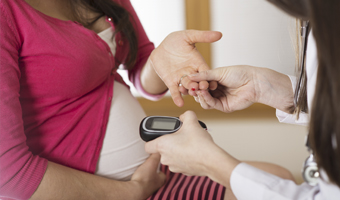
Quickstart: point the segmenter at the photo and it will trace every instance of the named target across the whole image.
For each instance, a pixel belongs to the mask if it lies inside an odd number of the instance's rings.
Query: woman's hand
[[[137,186],[137,188],[140,188],[139,194],[143,194],[144,195],[140,198],[142,199],[146,199],[162,186],[164,185],[166,178],[165,174],[159,171],[158,169],[160,161],[160,155],[158,154],[152,154],[141,166],[137,168],[137,169],[134,173],[131,179],[131,183],[135,183]]]
[[[241,65],[239,66],[234,66],[219,68],[187,76],[190,80],[198,82],[205,80],[208,81],[218,81],[218,86],[216,90],[205,90],[197,91],[198,99],[199,102],[204,109],[216,109],[227,113],[244,109],[256,102],[265,104],[283,111],[289,112],[289,111],[293,105],[293,93],[291,81],[288,76],[266,68],[261,68]]]
[[[175,104],[180,107],[184,104],[180,91],[185,94],[188,94],[187,89],[192,90],[189,94],[196,95],[193,91],[197,91],[199,89],[206,89],[209,87],[216,88],[216,83],[209,84],[205,81],[199,84],[191,81],[186,77],[183,76],[209,70],[209,66],[208,66],[199,52],[195,47],[195,43],[202,42],[206,42],[210,43],[219,40],[222,36],[221,32],[211,31],[207,31],[188,30],[184,31],[180,31],[169,34],[159,46],[152,53],[149,58],[150,63],[156,72],[169,89]],[[179,87],[181,76],[182,78],[181,83],[183,87]]]

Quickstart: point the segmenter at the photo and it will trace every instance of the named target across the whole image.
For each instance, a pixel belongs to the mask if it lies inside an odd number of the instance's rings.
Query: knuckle
[[[202,71],[203,76],[206,77],[208,76],[208,71]]]
[[[194,111],[190,110],[188,110],[183,114],[188,115],[193,115],[194,113]]]

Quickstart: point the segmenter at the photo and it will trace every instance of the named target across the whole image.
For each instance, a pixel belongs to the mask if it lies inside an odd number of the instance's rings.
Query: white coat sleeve
[[[245,163],[241,163],[233,170],[230,181],[231,187],[233,192],[237,199],[242,200],[274,200],[316,200],[327,199],[331,200],[335,199],[339,199],[340,191],[339,187],[322,181],[316,186],[312,187],[306,183],[300,185],[296,185],[293,181],[283,179],[271,174],[258,169],[249,165]]]
[[[285,123],[301,125],[307,126],[309,122],[309,115],[305,113],[300,113],[299,115],[299,119],[297,119],[296,115],[292,114],[289,114],[282,111],[278,109],[276,109],[276,115],[278,119],[281,123]],[[293,92],[295,92],[296,78],[297,77],[292,76],[288,76],[292,82]]]

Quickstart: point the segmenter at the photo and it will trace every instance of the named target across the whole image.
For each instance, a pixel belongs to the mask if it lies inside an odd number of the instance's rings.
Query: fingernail
[[[194,77],[199,75],[199,73],[195,73],[197,74],[193,74],[187,75],[190,77]]]
[[[192,91],[196,91],[196,89],[195,88],[191,88]]]

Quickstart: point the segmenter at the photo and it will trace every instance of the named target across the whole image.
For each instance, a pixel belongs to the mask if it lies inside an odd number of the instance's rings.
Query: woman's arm
[[[160,94],[167,90],[168,89],[164,82],[163,81],[156,72],[153,67],[150,58],[149,58],[143,68],[141,74],[141,84],[145,91],[149,93],[150,94]]]
[[[6,4],[11,1],[0,1],[0,12],[5,14],[0,19],[1,30],[0,36],[0,106],[0,198],[25,199],[102,199],[112,196],[124,199],[145,199],[164,183],[164,174],[158,173],[156,169],[159,163],[159,157],[153,156],[137,169],[130,182],[120,182],[111,180],[76,170],[50,162],[43,158],[33,154],[27,144],[27,139],[24,130],[23,114],[20,99],[20,78],[22,77],[21,70],[19,66],[19,52],[22,46],[21,38],[14,19],[12,19],[13,13],[9,12],[11,7]],[[35,123],[31,121],[28,123]]]
[[[31,198],[32,199],[71,199],[69,200],[78,199],[130,199],[146,199],[154,192],[164,184],[165,180],[165,174],[156,172],[159,164],[159,156],[155,154],[149,157],[147,161],[138,168],[132,177],[130,181],[122,182],[124,181],[117,181],[80,171],[57,164],[52,162],[48,162],[48,166],[44,176],[39,186]]]
[[[129,78],[136,88],[144,97],[155,100],[159,99],[163,95],[156,95],[164,93],[168,88],[176,105],[183,106],[184,101],[183,100],[179,90],[179,84],[180,78],[184,75],[195,73],[209,69],[202,56],[195,47],[195,43],[200,42],[214,42],[220,39],[223,35],[219,32],[213,31],[197,31],[191,30],[175,32],[168,35],[166,39],[155,50],[153,44],[149,40],[139,19],[129,0],[118,0],[124,8],[128,10],[132,17],[133,24],[138,38],[138,50],[136,63],[133,69],[129,71]],[[195,82],[190,82],[187,78],[181,83],[188,88],[193,88],[198,89],[198,84]],[[210,84],[204,83],[205,88],[215,84]],[[189,91],[190,95],[195,95],[195,92]],[[184,87],[182,89],[187,93]]]

